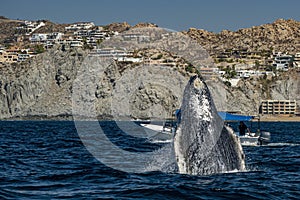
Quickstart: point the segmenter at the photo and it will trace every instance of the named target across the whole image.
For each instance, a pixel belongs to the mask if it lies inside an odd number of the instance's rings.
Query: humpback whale
[[[236,170],[245,170],[245,157],[238,137],[234,134],[232,129],[224,125],[224,122],[218,114],[208,88],[206,84],[200,75],[196,75],[191,77],[184,91],[183,99],[181,107],[181,117],[179,125],[174,138],[174,147],[179,173],[195,175],[206,175],[231,171]]]

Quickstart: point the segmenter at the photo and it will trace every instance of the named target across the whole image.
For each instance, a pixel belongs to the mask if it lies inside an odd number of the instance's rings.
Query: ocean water
[[[265,146],[247,146],[243,147],[246,157],[247,171],[241,172],[231,172],[206,176],[193,176],[180,174],[170,171],[147,171],[138,173],[122,171],[106,166],[92,155],[83,144],[72,121],[0,121],[0,199],[299,199],[300,195],[300,123],[294,122],[279,123],[267,122],[261,124],[262,128],[272,133],[272,143]],[[106,134],[116,145],[125,150],[133,152],[150,152],[164,147],[165,143],[151,143],[145,139],[125,136],[112,122],[100,123]],[[102,152],[107,155],[110,152]]]

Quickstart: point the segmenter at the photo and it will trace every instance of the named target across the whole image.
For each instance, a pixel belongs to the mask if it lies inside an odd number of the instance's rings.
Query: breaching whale
[[[240,171],[245,169],[245,157],[238,137],[234,134],[232,129],[224,125],[224,121],[219,116],[207,86],[201,76],[197,75],[192,77],[191,77],[184,91],[183,99],[181,107],[181,118],[174,140],[174,147],[178,169],[180,173],[195,175],[206,175],[231,171],[236,170]]]

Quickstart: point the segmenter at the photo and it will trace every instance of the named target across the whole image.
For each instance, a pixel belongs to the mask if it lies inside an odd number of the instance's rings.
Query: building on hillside
[[[4,47],[0,45],[0,54],[4,52],[5,50],[5,48]]]
[[[260,112],[261,114],[272,115],[288,115],[288,116],[297,114],[296,113],[297,106],[296,104],[296,100],[263,100],[261,103],[261,107]]]
[[[73,35],[66,34],[60,39],[58,39],[58,43],[61,45],[65,45],[63,46],[67,48],[72,47],[70,48],[77,47],[83,47],[84,42],[83,41],[82,37]]]
[[[290,55],[279,55],[275,57],[273,62],[273,66],[278,70],[288,71],[289,67],[291,67],[292,63],[292,56]]]
[[[124,62],[137,63],[141,63],[143,61],[142,58],[126,57],[128,56],[124,57],[117,57],[115,60],[118,62]]]
[[[29,35],[41,27],[45,26],[45,23],[41,21],[24,21],[24,22],[20,24],[20,26],[16,28],[18,32],[19,30],[21,34],[22,33],[24,32],[27,35]]]
[[[126,33],[122,35],[122,36],[125,41],[130,41],[145,42],[149,42],[150,40],[150,36],[137,33]]]
[[[119,62],[125,62],[136,63],[140,63],[144,60],[141,58],[137,58],[133,57],[133,52],[129,52],[124,49],[123,50],[121,49],[107,48],[104,48],[100,49],[93,49],[89,55],[92,56],[96,56],[104,58],[111,58],[116,61]]]
[[[55,43],[62,38],[64,34],[62,33],[56,32],[52,32],[54,33],[41,33],[33,34],[29,39],[30,42],[33,43],[45,43],[49,42],[51,43]]]
[[[96,30],[91,30],[89,33],[89,37],[97,39],[109,39],[113,33],[108,32],[110,31]]]
[[[108,31],[105,31],[97,29],[95,30],[79,30],[74,32],[73,35],[75,37],[83,39],[89,45],[95,48],[95,49],[97,48],[97,44],[101,41],[106,40],[104,39],[109,39],[113,33]]]
[[[69,43],[71,48],[76,47],[83,47],[83,42],[80,40],[71,40],[73,41],[69,41],[71,42]]]
[[[29,39],[30,42],[33,43],[38,43],[45,42],[47,39],[47,34],[45,33],[40,33],[36,34],[33,34]]]
[[[96,25],[92,22],[83,22],[79,23],[72,24],[69,26],[65,27],[65,30],[68,31],[73,31],[84,30],[88,30],[94,27]]]
[[[300,116],[300,106],[298,104],[297,106],[295,115],[298,116]]]
[[[205,67],[201,67],[199,70],[202,76],[206,78],[213,79],[219,77],[220,77],[219,69],[217,68]]]
[[[103,48],[101,49],[95,49],[89,54],[91,55],[103,57],[110,57],[115,58],[124,57],[128,57],[132,55],[125,50],[110,48]]]
[[[20,53],[20,49],[16,48],[9,48],[11,49],[7,49],[0,54],[0,62],[3,63],[13,63],[18,62],[18,54]]]
[[[25,53],[22,53],[18,54],[18,57],[17,62],[22,62],[33,56],[32,54]]]
[[[13,48],[7,49],[0,52],[0,63],[11,63],[22,62],[29,58],[34,56],[32,51],[31,51],[28,49],[21,49],[14,47]]]
[[[298,68],[300,68],[300,52],[299,52],[295,54],[293,62],[293,67]]]

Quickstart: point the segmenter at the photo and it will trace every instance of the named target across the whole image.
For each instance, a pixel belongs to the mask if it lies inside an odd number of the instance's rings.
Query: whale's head
[[[197,118],[202,121],[211,121],[212,119],[213,118],[218,117],[216,109],[209,90],[208,87],[201,76],[198,75],[194,75],[196,76],[191,77],[188,84],[185,89],[183,102],[182,105],[183,108],[181,109],[186,109],[193,112],[192,116]]]
[[[196,75],[191,77],[184,91],[183,99],[181,107],[181,123],[180,127],[189,129],[183,131],[192,131],[197,132],[207,137],[217,137],[216,132],[222,130],[224,122],[223,121],[218,114],[209,90],[208,86],[200,75]]]

